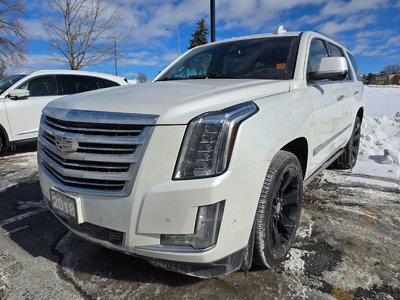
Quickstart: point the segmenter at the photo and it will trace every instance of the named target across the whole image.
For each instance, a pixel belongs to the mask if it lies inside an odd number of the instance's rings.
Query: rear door
[[[29,90],[30,96],[26,99],[13,100],[9,98],[5,98],[5,105],[14,141],[15,140],[20,140],[36,138],[38,134],[41,112],[44,107],[51,101],[62,96],[61,95],[60,88],[57,76],[53,75],[45,75],[29,79],[16,88]]]
[[[348,124],[353,124],[355,121],[355,117],[357,112],[359,108],[363,106],[362,100],[363,98],[363,93],[364,87],[359,73],[358,66],[352,54],[348,51],[346,51],[346,54],[348,61],[349,66],[351,66],[352,71],[350,75],[351,79],[348,84],[348,86],[350,97],[344,101],[344,115],[345,119]]]
[[[63,94],[65,95],[69,95],[88,91],[100,89],[102,87],[101,86],[96,77],[80,75],[63,75],[62,78],[63,78],[62,83],[63,81]]]
[[[346,125],[344,121],[343,110],[343,100],[348,97],[349,91],[343,90],[343,81],[336,81],[323,80],[314,82],[308,81],[309,91],[310,92],[314,110],[313,146],[311,165],[312,171],[316,170],[319,166],[333,155],[341,146],[345,140],[344,133],[346,130]],[[323,39],[317,38],[313,38],[310,43],[307,69],[307,73],[316,71],[320,64],[321,58],[331,56],[327,43]]]

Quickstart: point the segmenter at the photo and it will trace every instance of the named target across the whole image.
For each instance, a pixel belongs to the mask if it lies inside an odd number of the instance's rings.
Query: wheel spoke
[[[280,235],[278,231],[277,224],[277,222],[274,222],[272,225],[273,234],[276,246],[279,248],[281,247],[281,240]]]
[[[278,220],[279,223],[283,226],[287,233],[291,234],[292,233],[293,225],[294,227],[294,222],[286,216],[285,215],[281,213],[280,216],[280,218]]]
[[[291,183],[293,180],[294,176],[291,175],[290,172],[287,173],[288,175],[285,182],[284,183],[282,188],[281,191],[283,193]]]
[[[297,203],[298,199],[298,190],[294,190],[292,191],[287,193],[282,196],[282,206],[284,207],[293,204]]]

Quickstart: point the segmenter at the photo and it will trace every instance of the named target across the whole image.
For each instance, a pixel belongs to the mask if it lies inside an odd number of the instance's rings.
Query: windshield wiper
[[[158,80],[156,81],[163,81],[182,80],[203,79],[243,79],[243,77],[242,76],[228,75],[224,75],[213,73],[208,73],[210,74],[200,75],[193,75],[186,77],[165,77]]]
[[[208,73],[210,74],[200,75],[194,75],[186,77],[186,79],[239,79],[243,78],[241,76],[229,75],[225,75],[213,73]]]
[[[163,77],[163,78],[156,80],[159,81],[165,81],[180,80],[184,80],[188,78],[178,77]]]

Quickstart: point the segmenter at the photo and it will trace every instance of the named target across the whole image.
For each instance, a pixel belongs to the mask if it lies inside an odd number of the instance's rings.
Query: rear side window
[[[22,89],[29,90],[30,94],[30,97],[49,96],[53,96],[60,95],[60,93],[58,87],[57,80],[56,76],[40,76],[42,77],[37,77],[27,81],[17,88]]]
[[[101,78],[97,78],[98,81],[102,89],[103,88],[107,88],[112,87],[119,86],[119,84],[113,81]]]
[[[346,51],[352,65],[355,73],[356,75],[357,80],[359,81],[363,80],[361,78],[361,75],[359,71],[357,63],[354,57],[350,52]]]
[[[331,57],[342,57],[344,56],[340,48],[330,43],[328,43],[328,49],[330,58]]]
[[[311,43],[309,53],[309,57],[307,69],[307,72],[315,72],[317,71],[320,64],[321,58],[326,57],[328,57],[328,53],[323,40],[317,39],[313,39]]]
[[[87,76],[71,75],[63,75],[63,94],[69,95],[70,94],[74,94],[89,91],[99,89],[101,88],[98,83],[96,77]]]

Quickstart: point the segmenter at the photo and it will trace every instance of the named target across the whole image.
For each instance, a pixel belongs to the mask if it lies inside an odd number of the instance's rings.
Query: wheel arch
[[[308,152],[309,152],[307,139],[304,137],[300,137],[295,139],[288,143],[279,150],[284,150],[293,153],[298,159],[302,168],[303,178],[305,178],[308,162]]]

